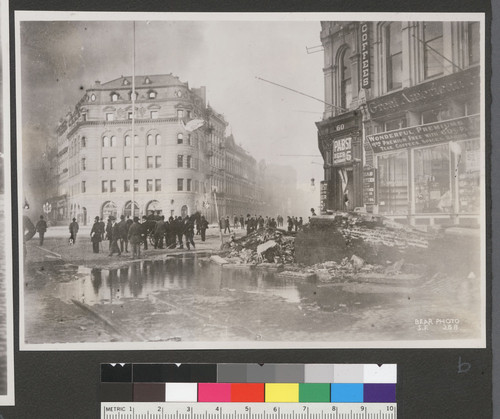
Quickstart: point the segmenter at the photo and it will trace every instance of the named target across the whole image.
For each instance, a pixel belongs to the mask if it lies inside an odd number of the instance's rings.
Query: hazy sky
[[[311,177],[315,177],[318,187],[322,176],[321,157],[285,157],[280,154],[319,155],[315,122],[321,119],[323,107],[322,103],[258,80],[258,76],[323,99],[323,53],[307,54],[305,48],[319,45],[320,22],[275,22],[253,21],[244,22],[206,21],[136,21],[136,71],[137,75],[172,73],[193,87],[207,86],[207,100],[219,112],[224,114],[231,127],[236,140],[258,160],[294,166],[298,173],[298,180],[303,188],[308,188]],[[41,144],[40,139],[54,137],[57,123],[76,103],[95,80],[106,82],[132,73],[132,22],[104,21],[55,21],[51,22],[21,22],[21,49],[23,146],[28,154],[32,146],[37,147]]]

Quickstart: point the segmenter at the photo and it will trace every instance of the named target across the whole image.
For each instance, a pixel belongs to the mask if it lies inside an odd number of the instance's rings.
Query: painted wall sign
[[[372,205],[376,204],[377,199],[376,188],[376,173],[377,169],[372,167],[366,166],[363,171],[363,200],[364,204],[368,205]]]
[[[367,106],[372,117],[378,117],[389,114],[406,110],[417,104],[419,105],[439,101],[458,94],[463,94],[472,90],[477,92],[480,87],[480,74],[479,67],[474,67],[469,69],[443,77],[439,79],[417,85],[392,94],[382,96],[373,100],[367,101]]]
[[[472,139],[478,137],[480,133],[480,122],[479,115],[474,115],[435,123],[406,128],[377,134],[369,135],[366,137],[370,144],[374,153],[379,153],[414,147],[437,144],[445,142]]]
[[[361,81],[361,88],[367,89],[371,87],[370,66],[370,46],[369,27],[367,23],[362,23],[361,26]]]
[[[347,137],[345,138],[341,138],[333,140],[333,165],[341,164],[352,161],[352,137]]]

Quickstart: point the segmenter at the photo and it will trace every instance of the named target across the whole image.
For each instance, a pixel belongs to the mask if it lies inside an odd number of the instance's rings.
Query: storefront
[[[353,111],[317,123],[319,148],[324,160],[324,179],[322,183],[321,212],[325,213],[329,211],[351,211],[363,205],[363,155],[361,121],[361,112]]]
[[[418,225],[449,224],[469,224],[478,222],[481,202],[481,181],[482,175],[481,162],[480,119],[478,114],[369,135],[366,138],[374,154],[374,163],[376,167],[377,198],[374,207],[378,213],[402,220],[407,219],[410,223]]]

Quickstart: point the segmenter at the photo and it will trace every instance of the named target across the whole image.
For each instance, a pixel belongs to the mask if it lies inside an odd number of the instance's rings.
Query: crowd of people
[[[184,244],[188,250],[195,247],[194,236],[196,227],[196,233],[200,234],[202,242],[206,240],[206,231],[208,223],[204,216],[198,213],[183,218],[179,216],[175,217],[171,216],[166,220],[164,215],[154,213],[142,217],[142,222],[139,221],[139,217],[127,218],[122,214],[119,221],[112,215],[108,217],[107,224],[96,215],[90,234],[94,253],[99,253],[100,242],[109,241],[109,256],[118,255],[129,252],[129,242],[132,247],[132,257],[140,257],[141,244],[147,250],[149,241],[155,249],[184,249]]]
[[[247,235],[257,230],[265,228],[284,228],[284,220],[283,216],[279,215],[275,218],[267,216],[263,217],[262,215],[253,215],[247,214],[246,218],[242,215],[238,216],[234,215],[231,220],[229,216],[223,217],[219,220],[219,227],[224,234],[231,233],[231,221],[233,221],[232,226],[233,230],[242,229],[246,229]],[[302,217],[288,216],[287,219],[287,228],[289,232],[295,231],[296,232],[302,229],[303,225],[303,221]]]

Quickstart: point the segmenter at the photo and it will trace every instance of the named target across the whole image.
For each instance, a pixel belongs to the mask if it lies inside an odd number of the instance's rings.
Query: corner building
[[[321,186],[321,206],[324,213],[330,210],[351,210],[362,207],[368,212],[379,213],[401,222],[419,225],[476,224],[480,221],[481,190],[485,186],[483,165],[484,139],[480,138],[481,112],[480,22],[399,22],[322,22],[321,39],[324,50],[325,107],[323,119],[317,123],[319,148],[323,156],[325,178]]]
[[[223,177],[212,177],[214,170],[210,160],[212,144],[217,137],[222,144],[225,139],[224,132],[227,122],[206,105],[205,88],[189,88],[188,83],[180,81],[178,77],[170,75],[135,76],[135,118],[132,122],[132,77],[122,77],[106,83],[95,82],[71,112],[63,119],[58,127],[58,181],[59,189],[56,204],[57,220],[67,220],[74,217],[84,224],[89,223],[97,215],[106,219],[110,215],[118,216],[145,215],[158,211],[167,217],[171,215],[187,215],[199,210],[212,220],[213,196],[211,192],[215,186],[226,187]],[[204,125],[193,131],[186,130],[186,126],[192,119],[204,121]],[[222,155],[217,164],[225,165]]]

